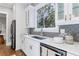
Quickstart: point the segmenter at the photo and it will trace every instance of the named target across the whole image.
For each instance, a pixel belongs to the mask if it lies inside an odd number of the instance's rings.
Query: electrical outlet
[[[60,29],[60,33],[65,33],[65,29]]]

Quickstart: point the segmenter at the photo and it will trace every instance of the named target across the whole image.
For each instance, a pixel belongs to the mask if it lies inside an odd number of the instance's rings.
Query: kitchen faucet
[[[43,28],[41,26],[41,34],[39,35],[43,36]]]

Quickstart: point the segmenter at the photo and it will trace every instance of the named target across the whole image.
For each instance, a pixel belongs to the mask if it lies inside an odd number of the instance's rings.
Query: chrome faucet
[[[41,28],[41,34],[39,35],[43,36],[43,28]]]

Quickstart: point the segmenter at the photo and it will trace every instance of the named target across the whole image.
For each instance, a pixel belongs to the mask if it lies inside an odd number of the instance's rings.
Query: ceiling
[[[0,7],[12,8],[13,7],[13,3],[0,3]]]
[[[13,4],[15,3],[0,3],[0,7],[12,8],[13,8]],[[25,6],[23,7],[27,7],[29,5],[35,6],[39,3],[21,3]]]
[[[13,8],[14,3],[0,3],[0,7],[11,8]],[[39,3],[22,3],[24,7],[25,8],[30,5],[35,6]],[[7,16],[5,14],[1,14],[0,12],[0,19],[1,17],[4,18]]]

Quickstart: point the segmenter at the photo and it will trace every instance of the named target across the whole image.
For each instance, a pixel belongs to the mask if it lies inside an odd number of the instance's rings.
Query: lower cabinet
[[[29,38],[27,38],[28,45],[27,46],[27,50],[26,48],[27,52],[27,55],[30,56],[40,56],[40,42],[38,42]]]
[[[25,37],[23,42],[22,49],[27,56],[40,56],[40,42],[37,42],[36,40],[26,37]]]
[[[25,38],[26,40],[25,36],[22,41],[21,48],[24,53],[25,51]]]
[[[73,54],[72,54],[68,52],[57,48],[52,46],[46,45],[48,44],[41,43],[33,39],[28,37],[24,37],[24,39],[22,41],[22,49],[24,53],[28,56],[77,56]]]
[[[30,43],[29,40],[30,39],[26,39],[28,38],[24,36],[23,40],[22,41],[22,47],[21,48],[23,52],[27,55],[28,54],[29,56],[29,50],[30,52],[29,47],[30,46],[29,43]]]
[[[34,41],[36,40],[31,40],[31,45],[30,49],[31,49],[32,56],[40,56],[40,42]]]

